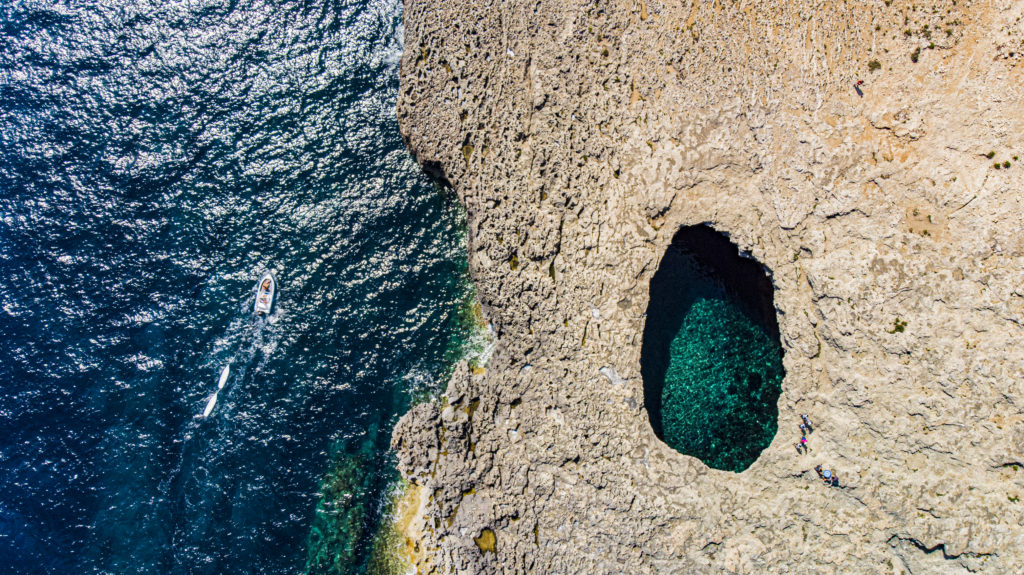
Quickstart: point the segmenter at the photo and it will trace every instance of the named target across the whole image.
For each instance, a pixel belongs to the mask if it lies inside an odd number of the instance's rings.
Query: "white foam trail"
[[[230,368],[230,363],[228,363],[222,371],[218,384],[218,390],[223,389],[229,376]]]
[[[215,392],[209,401],[204,411],[203,416],[205,418],[209,416],[213,409],[216,403],[218,394],[219,393]]]
[[[208,417],[214,408],[217,400],[219,391],[224,388],[228,379],[230,372],[230,362],[222,370],[218,383],[218,388],[210,399],[204,410],[203,415],[204,418]]]

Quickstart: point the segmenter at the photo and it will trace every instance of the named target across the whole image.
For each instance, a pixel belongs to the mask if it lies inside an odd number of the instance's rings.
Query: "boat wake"
[[[213,356],[220,359],[219,365],[223,365],[216,388],[208,400],[201,416],[197,416],[205,419],[211,416],[217,404],[219,396],[232,378],[236,381],[244,380],[247,375],[258,373],[264,366],[277,347],[279,338],[273,326],[278,323],[281,313],[280,306],[266,304],[262,311],[258,310],[254,313],[247,313],[247,317],[234,319],[227,329],[227,333],[216,341]],[[267,274],[260,281],[265,281]]]
[[[217,389],[209,401],[204,411],[203,416],[204,418],[209,416],[215,406],[219,393],[224,387],[230,374],[230,361],[223,369],[218,384]]]

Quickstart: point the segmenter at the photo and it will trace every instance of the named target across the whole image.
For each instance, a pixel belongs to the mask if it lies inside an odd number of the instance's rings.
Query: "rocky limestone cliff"
[[[453,188],[468,210],[470,268],[499,344],[484,375],[459,367],[440,406],[420,405],[402,420],[393,436],[403,472],[422,495],[414,527],[421,573],[1024,573],[1024,194],[1024,2],[890,1],[406,0],[399,120],[409,147],[427,171]],[[679,226],[707,222],[771,270],[787,371],[779,404],[779,433],[753,466],[739,474],[714,470],[665,446],[651,431],[642,395],[639,357],[651,276]],[[817,424],[809,456],[796,455],[798,413],[809,413]],[[819,462],[838,471],[843,487],[826,488],[812,469]]]

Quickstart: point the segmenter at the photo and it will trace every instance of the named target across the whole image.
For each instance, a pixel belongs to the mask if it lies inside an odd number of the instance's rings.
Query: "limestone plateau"
[[[407,0],[398,114],[405,142],[426,171],[452,189],[468,211],[470,269],[498,346],[485,370],[459,366],[438,402],[416,406],[401,420],[392,439],[416,509],[406,527],[410,551],[421,573],[1024,573],[1024,92],[1024,2],[967,0],[792,2],[756,1]],[[779,401],[778,433],[756,462],[742,473],[713,470],[657,440],[644,407],[640,354],[651,279],[677,230],[698,223],[713,227],[770,270],[786,372]],[[807,456],[795,453],[801,412],[816,423]],[[825,487],[813,469],[821,463],[841,476],[841,487]]]

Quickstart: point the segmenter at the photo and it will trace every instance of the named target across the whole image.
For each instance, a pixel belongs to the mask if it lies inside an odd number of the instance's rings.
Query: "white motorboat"
[[[274,300],[276,285],[273,275],[268,271],[261,276],[258,284],[254,306],[254,312],[259,315],[265,315],[269,314]]]

